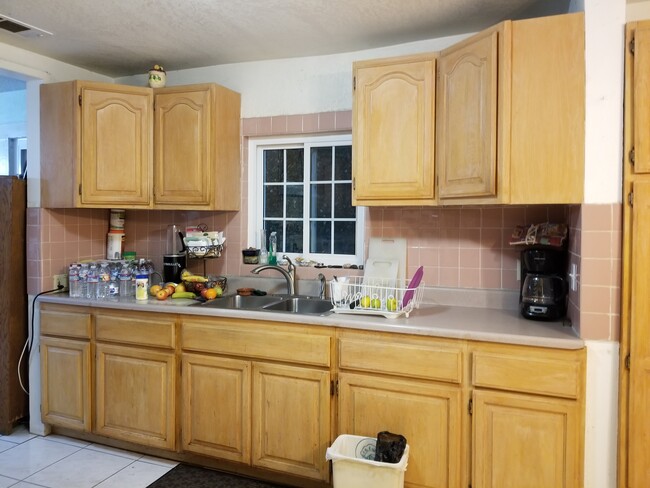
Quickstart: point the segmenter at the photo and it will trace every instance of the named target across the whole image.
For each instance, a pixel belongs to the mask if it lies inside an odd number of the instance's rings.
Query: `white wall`
[[[378,49],[324,56],[296,58],[223,65],[177,71],[168,71],[167,76],[168,85],[214,82],[235,90],[242,94],[242,118],[278,115],[301,114],[345,110],[350,110],[352,106],[352,62],[359,60],[435,51],[440,50],[466,37],[462,35],[405,44]],[[147,74],[120,78],[115,82],[133,85],[146,85]]]

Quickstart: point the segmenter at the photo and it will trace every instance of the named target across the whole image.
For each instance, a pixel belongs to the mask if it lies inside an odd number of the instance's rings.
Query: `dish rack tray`
[[[409,280],[404,280],[389,278],[365,278],[361,276],[339,278],[330,282],[330,295],[333,307],[332,311],[336,313],[374,315],[379,315],[388,318],[396,318],[404,315],[408,317],[411,311],[419,307],[421,300],[424,283],[422,281],[416,288],[409,288]]]

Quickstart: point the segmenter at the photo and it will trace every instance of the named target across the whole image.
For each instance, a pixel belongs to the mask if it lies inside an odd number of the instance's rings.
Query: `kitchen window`
[[[351,204],[352,186],[352,148],[350,134],[331,136],[316,136],[274,139],[250,139],[249,144],[249,244],[256,247],[260,246],[260,229],[265,229],[268,249],[268,238],[274,230],[277,234],[278,255],[286,254],[292,258],[298,257],[324,264],[361,264],[363,260],[363,211]]]

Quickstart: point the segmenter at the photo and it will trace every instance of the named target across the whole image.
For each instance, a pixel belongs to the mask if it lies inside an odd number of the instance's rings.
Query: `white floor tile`
[[[18,479],[23,479],[70,455],[79,450],[79,448],[57,442],[48,441],[40,437],[36,437],[5,451],[0,454],[0,475]]]
[[[35,434],[31,434],[25,426],[21,425],[17,426],[11,434],[7,436],[0,436],[0,440],[15,443],[17,444],[22,443],[30,439],[37,437]]]
[[[91,488],[124,468],[134,461],[123,457],[85,449],[82,449],[53,464],[25,479],[25,481],[53,488]],[[60,446],[68,447],[61,443]]]
[[[18,480],[11,478],[0,476],[0,488],[7,488],[11,486],[14,486],[18,481]]]
[[[58,442],[77,447],[82,448],[91,445],[91,443],[86,441],[81,440],[63,436],[54,434],[45,437],[46,440]]]
[[[2,452],[14,447],[16,447],[17,444],[5,441],[0,438],[0,452]]]
[[[160,466],[167,467],[170,469],[174,467],[180,463],[170,460],[148,456],[144,456],[140,458],[140,461],[153,464],[156,464]]]
[[[136,461],[117,473],[96,486],[96,488],[122,488],[126,487],[133,488],[145,488],[170,470],[170,467],[138,461]]]
[[[129,459],[134,460],[140,459],[143,455],[139,453],[120,449],[99,444],[91,444],[85,449],[97,451],[124,457]]]
[[[43,488],[42,485],[37,485],[22,481],[16,484],[11,486],[11,488]]]

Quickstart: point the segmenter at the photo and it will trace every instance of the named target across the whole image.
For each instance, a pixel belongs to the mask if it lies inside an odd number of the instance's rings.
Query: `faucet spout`
[[[287,283],[287,291],[289,295],[295,295],[295,267],[289,258],[285,254],[282,258],[287,260],[288,262],[287,270],[280,266],[276,265],[262,265],[255,268],[251,270],[251,273],[258,274],[262,271],[267,270],[275,270],[283,275]]]

